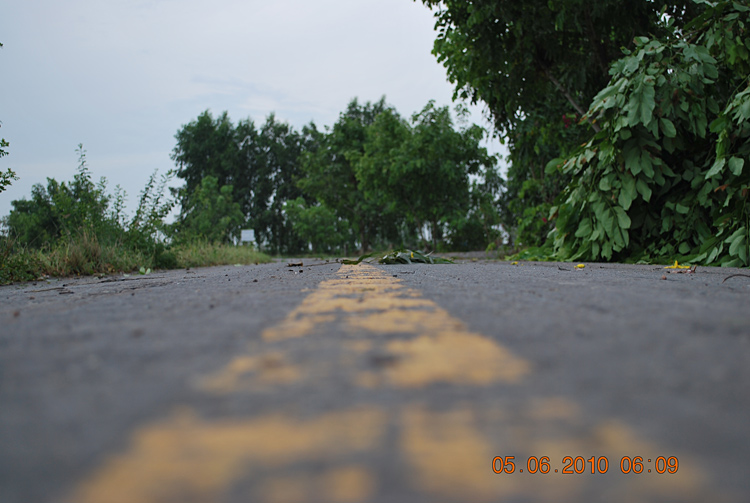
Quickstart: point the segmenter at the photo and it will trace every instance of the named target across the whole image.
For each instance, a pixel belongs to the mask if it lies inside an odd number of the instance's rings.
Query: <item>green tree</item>
[[[62,237],[73,235],[85,229],[105,240],[115,240],[119,235],[116,224],[110,217],[108,210],[110,202],[110,196],[106,194],[106,181],[103,177],[98,184],[94,183],[87,164],[86,155],[83,145],[79,144],[77,151],[79,158],[78,171],[71,183],[59,182],[52,178],[47,178],[47,187],[37,183],[32,189],[32,198],[28,201],[24,199],[11,201],[12,209],[7,221],[10,232],[21,244],[37,248],[52,244]]]
[[[15,172],[9,168],[4,172],[0,171],[0,192],[2,192],[11,184],[13,180],[17,180],[19,179]],[[9,144],[4,138],[0,138],[0,158],[1,158],[9,153],[3,148],[7,148]]]
[[[320,204],[308,205],[302,196],[294,200],[285,202],[284,210],[296,233],[304,240],[310,243],[312,253],[323,253],[339,251],[348,246],[353,247],[353,236],[345,222],[336,217],[335,213],[329,208]]]
[[[522,2],[507,0],[421,0],[425,5],[435,10],[437,36],[433,52],[447,69],[449,79],[455,86],[455,96],[486,104],[499,134],[508,142],[511,162],[503,205],[504,221],[509,231],[520,224],[522,239],[528,244],[540,242],[549,228],[542,220],[557,193],[569,180],[559,172],[545,174],[543,169],[549,159],[566,155],[588,138],[590,129],[598,130],[599,126],[592,122],[587,125],[578,123],[588,104],[609,79],[608,65],[621,56],[620,47],[632,47],[633,37],[645,33],[663,34],[664,30],[658,20],[664,15],[676,20],[690,19],[696,10],[691,1],[639,0],[628,2],[613,0],[590,2],[579,0],[535,0]]]
[[[256,161],[253,189],[253,203],[250,211],[249,220],[259,241],[264,242],[269,249],[275,253],[291,254],[305,251],[305,242],[297,234],[284,213],[284,206],[287,201],[293,201],[302,195],[301,189],[297,187],[296,181],[301,175],[299,160],[303,150],[303,143],[307,140],[287,123],[276,120],[275,115],[270,113],[259,133],[257,143],[258,151]]]
[[[750,264],[750,206],[747,201],[750,190],[750,35],[747,22],[750,6],[747,2],[702,2],[702,12],[692,21],[683,26],[674,18],[666,19],[660,32],[668,32],[664,37],[636,37],[636,47],[612,65],[610,84],[598,93],[586,115],[601,124],[601,131],[570,157],[550,162],[550,170],[560,170],[573,178],[550,213],[557,216],[554,243],[557,257],[569,259],[681,259],[698,263],[738,266]]]
[[[301,164],[302,176],[297,183],[308,199],[317,201],[334,211],[338,218],[346,222],[358,236],[359,245],[362,251],[368,250],[376,237],[383,217],[380,205],[360,190],[355,165],[364,153],[364,146],[367,139],[367,129],[381,112],[386,109],[385,98],[381,98],[378,102],[361,105],[356,98],[352,100],[329,132],[325,133],[312,129],[308,132],[315,143],[315,147],[308,150],[302,158]]]
[[[401,119],[394,110],[384,110],[369,128],[365,150],[357,165],[357,175],[366,195],[389,203],[388,209],[391,213],[399,211],[408,216],[414,226],[421,231],[427,226],[434,250],[452,224],[465,221],[471,205],[469,175],[484,175],[487,170],[494,170],[495,158],[479,145],[485,131],[477,125],[456,131],[448,107],[437,107],[430,101],[421,112],[412,115],[412,125]]]
[[[273,113],[269,116],[259,130],[251,119],[242,120],[235,127],[226,111],[215,120],[209,111],[205,111],[194,121],[182,127],[175,136],[177,143],[171,156],[177,166],[176,175],[185,181],[185,185],[175,191],[181,203],[182,211],[190,211],[190,197],[206,176],[211,176],[217,179],[219,186],[232,185],[235,202],[239,204],[247,224],[253,228],[259,240],[273,253],[294,253],[301,250],[304,243],[293,231],[283,212],[284,203],[301,195],[301,190],[293,183],[299,175],[299,157],[307,138],[294,130],[289,124],[278,121]]]
[[[241,129],[243,136],[247,135],[249,139],[243,138],[238,142],[237,132],[226,111],[215,119],[207,109],[194,121],[182,126],[175,136],[177,143],[171,155],[172,160],[177,164],[176,177],[185,180],[185,186],[173,190],[184,210],[187,202],[206,176],[215,177],[219,186],[234,185],[236,181],[250,181],[245,172],[248,167],[248,159],[241,156],[239,146],[242,142],[253,141],[252,122]],[[249,191],[245,191],[245,187],[236,187],[239,193],[247,193],[245,199],[241,196],[237,199],[244,211],[249,207]]]
[[[232,196],[233,189],[231,185],[220,186],[217,178],[209,175],[203,178],[200,184],[190,195],[179,219],[174,226],[175,239],[179,242],[186,242],[198,239],[204,239],[210,242],[231,242],[232,238],[239,236],[239,232],[244,220],[239,203],[234,202]]]

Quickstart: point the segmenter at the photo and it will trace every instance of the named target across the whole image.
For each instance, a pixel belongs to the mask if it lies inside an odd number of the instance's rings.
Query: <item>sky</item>
[[[4,4],[0,25],[0,136],[10,142],[9,155],[0,159],[0,170],[12,169],[21,177],[0,195],[0,216],[9,214],[12,200],[30,196],[32,186],[52,177],[59,181],[71,180],[78,166],[76,148],[82,142],[94,178],[106,177],[110,194],[118,183],[128,194],[128,209],[133,212],[140,192],[154,170],[164,173],[175,166],[170,157],[176,132],[208,108],[215,116],[226,110],[234,122],[250,117],[261,125],[270,112],[298,129],[313,120],[319,127],[332,125],[352,98],[374,102],[382,96],[405,117],[422,109],[429,100],[452,106],[453,88],[431,50],[435,38],[433,13],[420,2],[408,0],[111,0],[26,0]],[[473,106],[470,121],[490,129],[480,106]],[[491,152],[503,152],[498,139],[485,144]]]

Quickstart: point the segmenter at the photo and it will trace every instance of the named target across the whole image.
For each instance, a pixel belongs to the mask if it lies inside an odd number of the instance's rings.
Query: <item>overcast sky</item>
[[[131,212],[149,175],[157,168],[163,173],[175,166],[169,157],[177,130],[208,108],[216,115],[226,110],[234,122],[249,117],[261,125],[270,111],[299,129],[312,120],[319,126],[332,125],[353,96],[363,101],[377,101],[382,95],[406,117],[419,110],[432,98],[439,105],[451,105],[452,87],[431,51],[434,38],[432,11],[411,0],[47,0],[7,1],[0,18],[0,77],[0,136],[10,141],[9,155],[0,159],[0,170],[13,169],[21,178],[0,195],[0,216],[9,214],[11,200],[29,196],[32,185],[53,177],[60,181],[72,179],[77,167],[76,146],[83,142],[94,178],[107,177],[110,193],[118,183],[128,192],[128,206]],[[473,107],[472,121],[487,127],[479,107]],[[495,140],[487,146],[495,153],[501,148]]]

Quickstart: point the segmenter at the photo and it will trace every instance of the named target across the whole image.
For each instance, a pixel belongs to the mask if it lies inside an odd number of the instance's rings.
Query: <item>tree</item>
[[[300,175],[299,159],[303,150],[303,137],[287,123],[277,121],[274,114],[270,114],[260,131],[257,141],[256,165],[254,171],[253,196],[249,219],[259,241],[265,242],[270,250],[276,253],[294,254],[305,250],[305,244],[295,232],[284,212],[285,203],[296,199],[302,195],[302,191],[297,187],[296,182]]]
[[[750,178],[750,33],[747,21],[750,8],[746,3],[725,1],[713,3],[703,2],[701,14],[683,26],[673,18],[666,19],[660,32],[668,32],[664,37],[636,37],[636,47],[612,65],[610,83],[597,94],[586,116],[602,125],[600,131],[567,159],[557,159],[550,163],[549,170],[559,170],[571,176],[571,182],[550,212],[557,217],[553,238],[557,257],[576,260],[619,259],[670,260],[675,257],[696,263],[736,266],[750,265],[750,205],[748,201]]]
[[[567,183],[567,178],[556,171],[545,175],[543,168],[550,159],[566,155],[588,138],[590,131],[599,129],[595,123],[579,124],[577,119],[583,116],[588,103],[607,82],[609,64],[620,57],[620,47],[632,47],[633,37],[645,33],[663,34],[664,30],[659,21],[662,15],[677,20],[690,19],[696,10],[691,1],[641,0],[626,2],[607,0],[596,2],[577,0],[536,0],[521,2],[506,0],[421,0],[425,5],[435,10],[437,35],[433,52],[447,69],[449,78],[455,86],[454,96],[485,103],[498,132],[508,143],[511,163],[503,208],[506,226],[510,228],[520,225],[525,242],[541,242],[548,229],[542,219],[559,189]]]
[[[299,186],[307,197],[320,202],[334,211],[337,217],[348,223],[358,236],[360,248],[363,252],[369,249],[377,233],[382,216],[380,207],[360,189],[356,173],[355,165],[364,152],[364,147],[367,137],[367,127],[371,125],[379,114],[386,109],[385,99],[381,98],[378,102],[360,105],[357,99],[352,99],[329,133],[310,130],[311,137],[317,142],[317,147],[309,151],[303,156],[301,164],[302,176],[299,180]]]
[[[220,186],[217,178],[209,175],[203,178],[199,186],[191,193],[180,217],[174,228],[176,241],[184,242],[199,239],[204,239],[210,242],[230,242],[233,237],[238,237],[244,219],[239,203],[234,202],[232,196],[233,187],[229,185]]]
[[[13,180],[17,180],[19,179],[15,172],[9,168],[4,172],[0,171],[0,192],[2,192],[11,184]],[[3,149],[9,146],[9,144],[4,138],[0,138],[0,158],[1,158],[9,153]]]
[[[177,164],[176,176],[186,181],[185,185],[174,192],[183,208],[206,176],[215,177],[219,186],[234,185],[236,181],[247,182],[248,178],[244,173],[247,168],[247,159],[241,157],[239,146],[242,142],[248,142],[247,138],[238,141],[237,132],[226,111],[215,120],[207,109],[194,121],[182,126],[175,136],[177,143],[171,155],[172,160]],[[242,134],[253,140],[252,122],[242,127]],[[245,211],[249,205],[249,197],[240,196],[238,200]],[[238,186],[237,190],[241,195],[246,193],[244,186]]]
[[[86,159],[86,152],[80,143],[77,151],[79,158],[78,171],[71,183],[59,182],[52,178],[47,178],[47,187],[37,183],[33,186],[31,200],[22,199],[10,202],[13,208],[8,218],[8,228],[21,244],[37,248],[54,243],[60,238],[73,235],[85,229],[105,240],[115,239],[118,234],[116,223],[110,218],[109,211],[110,197],[105,193],[106,181],[103,177],[98,184],[94,184]]]
[[[390,203],[389,212],[398,210],[409,216],[416,228],[421,230],[425,224],[429,227],[433,250],[441,241],[450,223],[466,217],[470,203],[470,186],[469,175],[483,175],[485,171],[494,169],[495,160],[479,144],[485,131],[477,125],[456,132],[448,107],[436,107],[431,101],[421,111],[412,116],[412,126],[405,122],[392,110],[384,110],[368,129],[364,155],[359,160],[357,166],[357,176],[366,194]]]
[[[302,196],[294,200],[285,202],[284,211],[296,232],[304,241],[309,242],[312,248],[312,254],[331,252],[343,249],[347,246],[352,247],[353,237],[345,222],[339,219],[330,208],[320,204],[308,205]]]
[[[182,127],[175,136],[177,143],[171,156],[177,165],[176,176],[185,180],[185,185],[175,191],[180,199],[183,211],[189,211],[191,195],[207,176],[215,177],[219,186],[232,185],[234,198],[239,205],[247,224],[254,229],[257,237],[273,253],[295,253],[302,250],[304,244],[294,232],[283,212],[284,203],[301,195],[301,190],[293,183],[299,175],[298,159],[307,138],[297,132],[288,124],[277,120],[274,114],[270,114],[259,130],[251,119],[242,120],[235,127],[226,112],[214,119],[209,111],[204,111],[197,119]]]

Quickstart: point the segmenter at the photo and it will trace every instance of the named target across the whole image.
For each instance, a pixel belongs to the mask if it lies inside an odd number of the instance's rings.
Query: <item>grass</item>
[[[215,244],[199,241],[188,244],[177,246],[172,249],[176,257],[177,263],[177,268],[208,266],[232,264],[251,264],[266,263],[271,261],[270,257],[248,246],[238,246],[223,244]]]
[[[0,284],[34,280],[48,276],[55,277],[66,277],[80,275],[102,275],[138,271],[141,267],[149,269],[169,269],[234,264],[244,264],[265,263],[271,261],[270,257],[250,247],[211,243],[200,241],[168,247],[159,244],[152,253],[146,253],[118,244],[101,244],[94,234],[82,233],[75,237],[61,242],[50,248],[42,249],[31,249],[17,248],[9,239],[0,240]]]

